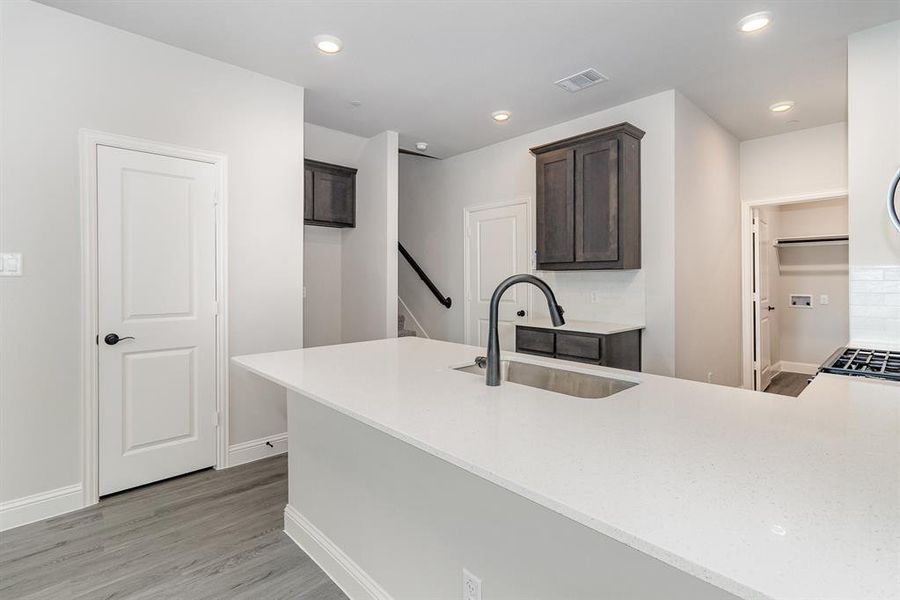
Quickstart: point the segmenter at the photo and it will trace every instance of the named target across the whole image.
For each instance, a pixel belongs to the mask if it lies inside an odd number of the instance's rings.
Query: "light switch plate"
[[[0,276],[7,277],[18,277],[22,275],[22,253],[0,253]]]
[[[829,295],[825,294],[821,294],[820,297],[820,305],[828,305],[830,301]]]

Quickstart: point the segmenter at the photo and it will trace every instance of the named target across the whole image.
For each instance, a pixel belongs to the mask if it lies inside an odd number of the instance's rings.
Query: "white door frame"
[[[106,146],[204,162],[215,166],[217,174],[216,219],[216,294],[218,301],[216,332],[216,407],[219,416],[217,430],[216,469],[227,467],[228,430],[228,353],[227,262],[227,155],[86,129],[80,129],[79,133],[81,234],[81,317],[82,391],[82,484],[85,506],[99,502],[99,391],[98,384],[99,362],[98,332],[97,199],[97,146]]]
[[[532,202],[531,197],[521,197],[516,199],[476,205],[467,206],[463,208],[463,226],[464,270],[464,293],[463,297],[464,307],[464,342],[469,345],[474,345],[469,335],[470,299],[470,255],[468,226],[471,214],[480,211],[519,205],[524,205],[526,212],[526,228],[527,244],[530,254],[528,258],[528,272],[533,273],[534,238],[532,223]],[[531,289],[526,296],[528,316],[532,314],[532,300]]]
[[[845,187],[806,194],[760,199],[742,202],[741,211],[741,308],[742,330],[742,387],[750,390],[754,389],[753,361],[754,327],[754,311],[752,298],[753,280],[752,223],[753,209],[766,206],[781,205],[843,199],[848,198],[848,191]]]

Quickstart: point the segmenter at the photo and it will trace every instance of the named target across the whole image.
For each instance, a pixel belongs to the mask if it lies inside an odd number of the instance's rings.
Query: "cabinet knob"
[[[526,315],[526,311],[523,309],[521,309],[517,311],[516,315],[519,317],[523,317]]]

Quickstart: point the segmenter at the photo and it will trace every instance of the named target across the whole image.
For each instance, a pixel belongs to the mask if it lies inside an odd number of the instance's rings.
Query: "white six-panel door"
[[[102,495],[214,465],[216,461],[216,233],[215,216],[216,170],[213,164],[98,145],[97,154],[99,373],[99,490]],[[126,339],[110,345],[105,338],[111,333]]]
[[[529,272],[528,215],[526,202],[515,204],[469,210],[466,234],[468,247],[467,284],[467,306],[466,341],[471,344],[487,347],[489,306],[493,291],[502,280],[514,274]],[[528,286],[520,284],[507,290],[500,303],[499,322],[500,345],[502,350],[515,350],[515,322],[527,321],[528,299]]]

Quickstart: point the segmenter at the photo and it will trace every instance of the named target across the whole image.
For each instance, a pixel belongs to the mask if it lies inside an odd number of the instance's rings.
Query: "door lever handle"
[[[128,336],[120,337],[115,333],[109,333],[104,338],[105,343],[109,345],[114,345],[123,340],[130,339],[136,339],[132,336]]]

